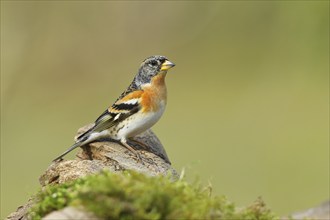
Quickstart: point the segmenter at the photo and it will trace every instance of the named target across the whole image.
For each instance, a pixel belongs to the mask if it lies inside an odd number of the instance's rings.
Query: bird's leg
[[[135,155],[138,159],[138,161],[142,162],[143,165],[143,162],[140,154],[134,149],[129,145],[127,143],[126,139],[121,139],[120,142],[121,144],[133,153],[135,154]]]

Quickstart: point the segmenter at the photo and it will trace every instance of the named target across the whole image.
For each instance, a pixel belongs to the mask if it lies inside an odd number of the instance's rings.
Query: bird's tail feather
[[[53,160],[53,162],[57,161],[61,159],[67,154],[76,148],[81,146],[85,144],[84,143],[83,141],[79,141],[74,144],[67,150],[59,156]]]

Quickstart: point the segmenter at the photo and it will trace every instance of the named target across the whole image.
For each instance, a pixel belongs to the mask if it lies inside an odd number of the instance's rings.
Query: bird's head
[[[141,65],[137,75],[135,79],[136,79],[137,83],[141,85],[141,84],[150,83],[153,77],[158,75],[161,74],[166,74],[169,69],[175,66],[175,64],[168,60],[165,56],[156,55],[148,58],[143,61]]]

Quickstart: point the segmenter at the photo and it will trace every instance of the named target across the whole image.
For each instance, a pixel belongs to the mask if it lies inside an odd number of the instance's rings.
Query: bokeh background
[[[215,195],[225,195],[238,205],[248,205],[260,195],[276,213],[281,215],[313,206],[329,198],[329,83],[329,1],[197,1],[165,2],[67,1],[1,1],[1,219],[13,211],[39,189],[38,178],[56,156],[73,143],[73,137],[78,128],[93,121],[128,86],[142,60],[153,54],[165,55],[178,65],[168,73],[167,82],[169,95],[168,106],[164,116],[154,129],[164,145],[175,168],[179,170],[185,168],[189,180],[199,177],[203,184],[212,183]],[[73,158],[76,153],[72,153],[66,158]]]

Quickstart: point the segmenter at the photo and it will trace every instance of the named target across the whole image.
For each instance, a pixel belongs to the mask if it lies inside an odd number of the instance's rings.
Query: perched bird
[[[129,86],[114,103],[114,104],[107,109],[97,118],[93,127],[78,137],[76,142],[66,151],[54,160],[52,161],[57,161],[74,149],[85,145],[96,140],[103,138],[110,138],[118,141],[125,147],[136,155],[137,155],[140,161],[140,156],[127,142],[127,140],[145,131],[153,126],[161,117],[165,109],[167,98],[167,91],[165,83],[165,77],[169,69],[175,66],[175,64],[169,61],[166,57],[157,55],[148,58],[143,61],[135,77]]]

